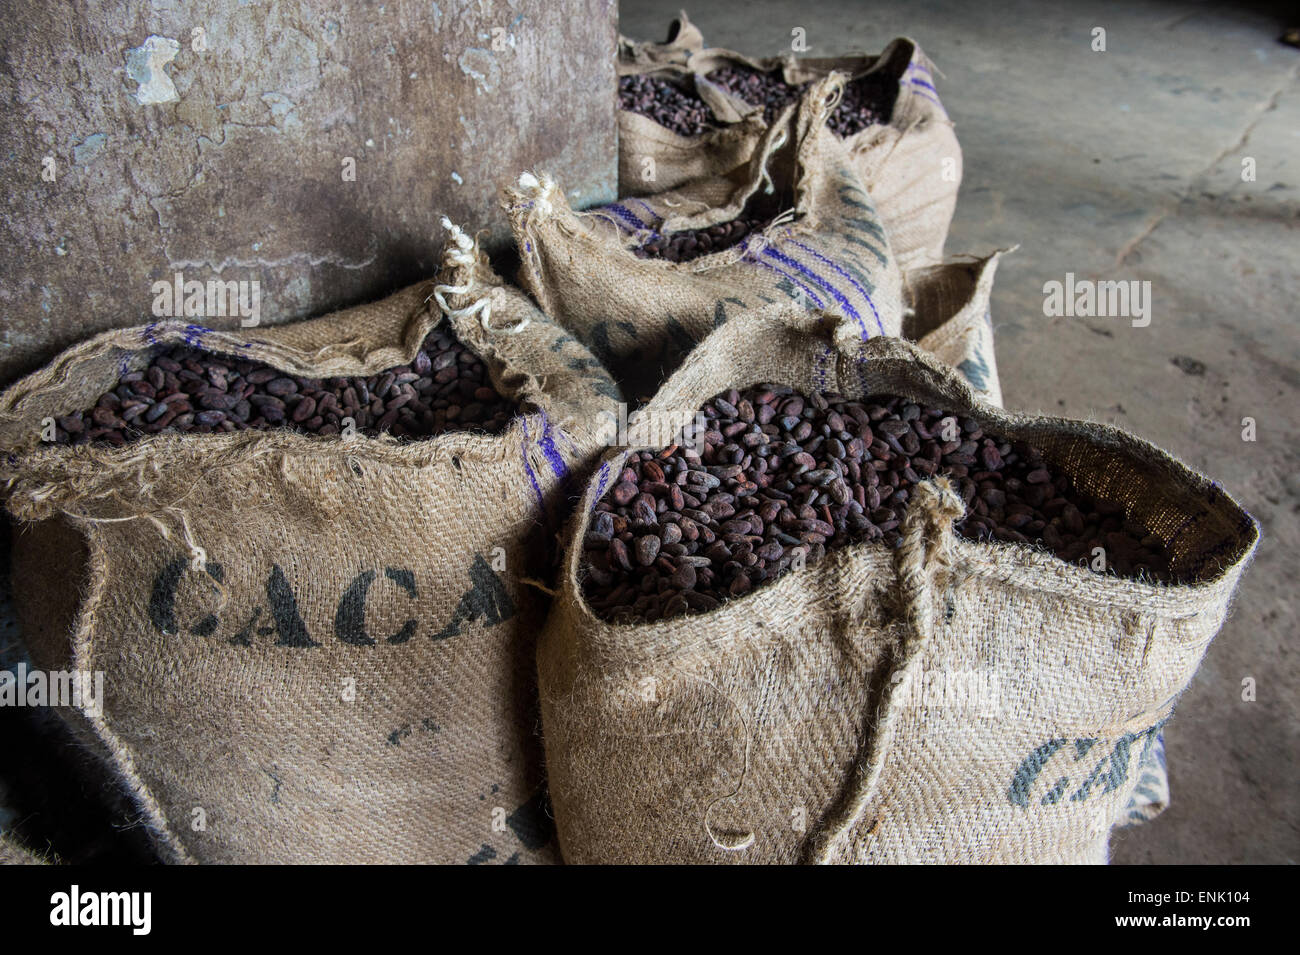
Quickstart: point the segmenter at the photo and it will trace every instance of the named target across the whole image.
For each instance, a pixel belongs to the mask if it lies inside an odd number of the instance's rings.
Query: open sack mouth
[[[619,109],[648,117],[667,129],[685,137],[695,137],[724,126],[707,103],[689,84],[689,76],[644,73],[619,77]],[[853,136],[872,126],[889,123],[899,86],[895,78],[881,71],[870,71],[845,83],[843,95],[826,122],[841,139]],[[764,121],[770,124],[786,109],[801,98],[813,81],[791,84],[783,78],[781,69],[763,71],[736,64],[715,69],[706,75],[705,80],[753,107],[762,107]]]
[[[161,347],[134,357],[135,370],[126,371],[88,407],[49,419],[41,434],[42,444],[122,446],[153,434],[209,434],[282,429],[323,436],[357,433],[419,440],[454,431],[501,432],[519,410],[517,404],[499,394],[492,385],[486,364],[458,339],[445,321],[428,334],[412,361],[370,375],[302,377],[247,358],[211,352],[181,344]]]
[[[787,189],[784,195],[759,192],[750,197],[739,216],[731,220],[696,229],[687,229],[666,233],[655,231],[662,220],[656,220],[650,227],[649,237],[640,245],[632,248],[637,258],[657,258],[676,263],[692,261],[739,246],[752,236],[761,234],[787,210],[792,209],[793,197]],[[649,217],[653,212],[646,206],[645,212]]]
[[[1178,541],[1199,515],[1194,511],[1141,516],[1097,481],[1102,470],[1081,471],[1053,452],[1053,439],[1031,442],[967,414],[894,395],[874,395],[858,400],[831,393],[802,394],[787,386],[766,384],[717,395],[703,405],[694,436],[662,450],[633,451],[593,510],[582,541],[584,596],[597,616],[621,622],[650,621],[711,610],[845,546],[874,540],[896,549],[902,540],[902,520],[919,482],[946,477],[966,508],[953,530],[967,540],[1032,547],[1095,573],[1159,584],[1191,583],[1212,572],[1212,544],[1192,553]]]
[[[694,92],[687,79],[651,74],[637,74],[619,77],[619,109],[648,117],[667,129],[686,137],[695,137],[720,126],[707,103]]]
[[[843,96],[826,121],[841,139],[854,135],[871,126],[889,122],[898,89],[898,81],[882,71],[870,71],[845,83]],[[763,71],[737,64],[715,69],[707,74],[707,80],[753,106],[763,106],[765,122],[771,123],[785,108],[798,101],[813,82],[793,83],[787,82],[781,69]]]

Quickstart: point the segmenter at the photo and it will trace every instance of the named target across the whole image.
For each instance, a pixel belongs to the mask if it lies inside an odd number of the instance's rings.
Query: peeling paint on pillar
[[[141,323],[151,318],[151,283],[183,270],[187,279],[261,282],[263,323],[276,323],[375,298],[433,272],[442,241],[438,219],[444,213],[500,243],[507,236],[496,190],[528,167],[551,171],[581,206],[612,200],[616,179],[614,55],[617,11],[613,0],[390,2],[324,11],[308,0],[246,5],[206,0],[165,9],[113,0],[90,0],[71,7],[0,0],[0,93],[8,105],[0,120],[0,165],[7,188],[0,207],[0,381],[32,369],[63,347],[105,328]],[[238,327],[238,317],[204,317],[218,327]],[[355,180],[342,175],[350,158]]]
[[[149,36],[141,47],[128,51],[126,62],[126,74],[139,85],[134,97],[142,105],[167,103],[178,99],[176,88],[163,68],[175,58],[181,47],[178,42],[167,37]]]

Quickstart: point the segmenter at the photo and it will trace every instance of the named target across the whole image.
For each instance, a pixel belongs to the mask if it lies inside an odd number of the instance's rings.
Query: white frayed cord
[[[761,168],[762,183],[765,182],[764,193],[770,195],[775,192],[775,186],[768,169],[768,165],[776,152],[780,150],[787,142],[787,128],[782,127],[776,139],[770,148]]]
[[[761,255],[766,248],[772,243],[772,236],[775,230],[792,222],[798,217],[795,209],[786,209],[767,224],[761,233],[753,234],[744,242],[741,259],[748,259]]]
[[[546,174],[537,175],[526,171],[520,174],[518,182],[520,189],[525,192],[534,205],[535,212],[542,217],[549,217],[554,211],[553,197],[557,187],[554,181]]]
[[[495,327],[490,324],[491,308],[490,294],[485,294],[464,308],[452,309],[443,296],[448,294],[457,295],[468,294],[472,289],[474,284],[472,280],[464,286],[436,285],[431,297],[436,300],[442,312],[449,318],[468,318],[477,314],[481,325],[486,332],[493,334],[518,334],[527,327],[531,320],[527,314],[512,326]],[[475,243],[462,229],[443,216],[441,220],[442,225],[450,234],[450,241],[444,253],[444,264],[471,268],[476,264]]]

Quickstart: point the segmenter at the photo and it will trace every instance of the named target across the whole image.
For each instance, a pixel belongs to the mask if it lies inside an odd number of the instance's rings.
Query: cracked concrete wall
[[[6,191],[0,216],[0,308],[0,381],[31,370],[62,348],[99,330],[150,321],[157,280],[259,282],[261,322],[277,323],[378,297],[434,271],[441,243],[440,215],[503,239],[506,233],[496,188],[526,168],[543,167],[566,185],[578,206],[611,200],[616,186],[614,57],[616,0],[495,0],[351,4],[303,0],[134,3],[104,0],[29,5],[0,0],[0,138]],[[211,326],[234,327],[239,317],[204,317]]]

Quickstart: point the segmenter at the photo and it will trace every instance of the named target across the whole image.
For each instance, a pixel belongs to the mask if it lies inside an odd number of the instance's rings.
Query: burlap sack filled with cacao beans
[[[708,79],[719,68],[738,67],[779,74],[784,81],[796,86],[808,84],[803,97],[816,96],[817,84],[835,72],[875,105],[881,120],[840,138],[885,224],[898,264],[904,269],[941,262],[962,176],[962,155],[953,126],[934,86],[933,65],[912,39],[900,38],[892,41],[880,55],[860,54],[827,58],[780,57],[753,59],[731,51],[709,48],[692,53],[685,67],[675,64],[639,70],[672,80],[707,103],[717,128],[693,137],[682,136],[631,110],[620,110],[620,195],[635,196],[677,189],[698,178],[724,174],[747,160],[760,142],[764,124],[764,107],[753,105]]]
[[[591,423],[617,405],[614,385],[590,353],[495,276],[469,240],[458,234],[438,288],[449,314],[443,317],[426,282],[379,302],[300,324],[241,332],[212,331],[174,321],[106,333],[68,351],[0,396],[0,442],[7,450],[8,509],[16,519],[14,580],[20,627],[34,659],[44,668],[104,671],[103,713],[84,712],[81,722],[135,798],[162,854],[170,860],[209,862],[544,862],[556,859],[542,789],[540,746],[536,734],[533,646],[544,610],[541,594],[525,581],[546,565],[547,540],[566,476],[582,472],[597,449]],[[384,436],[316,437],[284,430],[148,436],[121,447],[41,448],[42,419],[88,407],[157,345],[184,342],[210,352],[252,359],[304,378],[371,374],[412,360],[430,330],[442,320],[488,365],[493,386],[523,409],[501,434],[454,432],[407,442]]]
[[[677,187],[695,179],[708,178],[732,170],[748,161],[766,126],[760,115],[744,117],[749,109],[739,110],[724,101],[717,112],[710,112],[715,127],[695,136],[683,136],[635,110],[619,108],[617,116],[619,137],[619,196],[645,195]],[[672,83],[689,96],[697,97],[696,75],[686,67],[691,55],[703,49],[703,37],[682,11],[669,27],[668,40],[663,43],[636,42],[620,36],[617,69],[620,80],[620,98],[623,85],[642,75]]]
[[[565,325],[622,380],[657,385],[695,343],[737,311],[795,300],[809,307],[836,311],[849,319],[839,333],[854,340],[901,333],[901,279],[884,229],[871,199],[851,169],[844,147],[823,123],[841,90],[839,75],[820,82],[798,108],[792,107],[768,130],[750,162],[730,175],[697,181],[679,190],[574,213],[553,180],[525,174],[518,189],[505,189],[506,205],[522,260],[518,280],[548,314]],[[648,245],[665,242],[670,234],[729,223],[748,208],[771,224],[720,250],[681,263],[638,255]],[[713,239],[701,236],[698,242],[708,249]]]
[[[542,719],[552,802],[565,861],[730,863],[849,862],[1104,862],[1110,829],[1125,816],[1143,751],[1151,746],[1227,613],[1231,596],[1257,541],[1257,525],[1221,488],[1146,442],[1106,425],[1004,412],[982,402],[958,375],[906,342],[885,338],[852,344],[804,312],[781,319],[745,316],[730,322],[699,346],[646,410],[647,423],[691,414],[716,393],[769,381],[858,397],[886,392],[973,417],[993,433],[1029,441],[1085,492],[1120,505],[1168,545],[1177,586],[1104,576],[1029,547],[973,542],[953,534],[963,502],[942,480],[918,484],[903,519],[901,547],[852,544],[705,613],[640,624],[612,624],[596,617],[583,597],[582,546],[592,508],[616,476],[627,451],[607,452],[569,529],[560,591],[538,648]],[[936,674],[976,674],[992,705],[946,707],[922,692]],[[631,448],[659,448],[661,443],[632,432]]]

